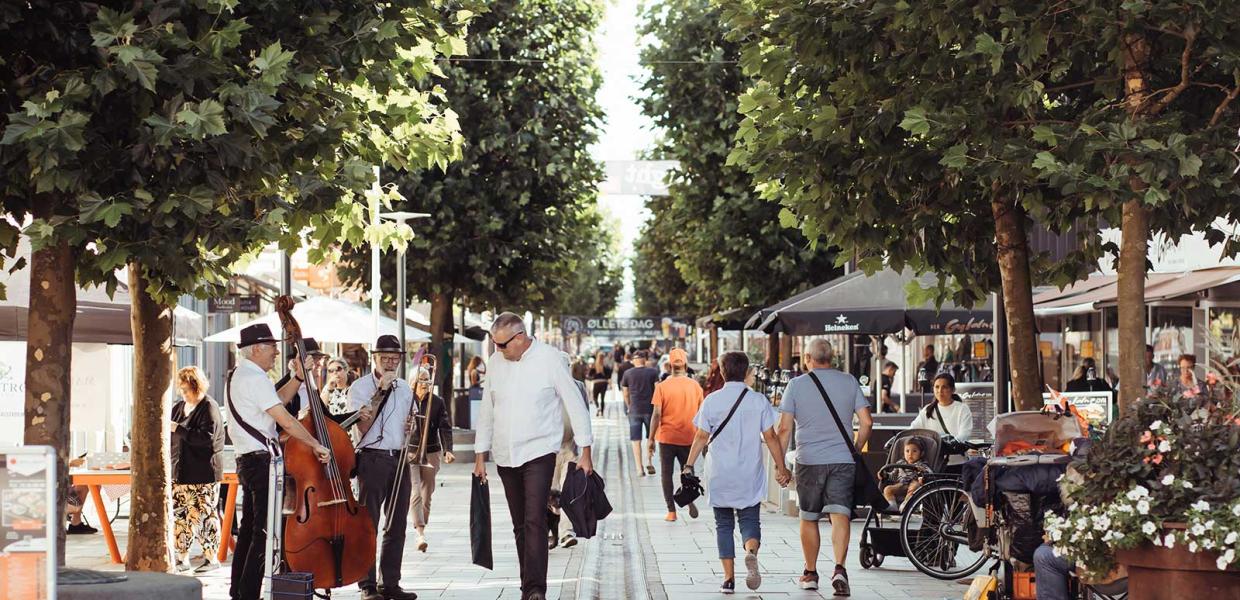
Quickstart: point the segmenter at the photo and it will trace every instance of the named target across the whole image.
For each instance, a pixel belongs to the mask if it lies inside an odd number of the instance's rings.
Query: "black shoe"
[[[699,516],[699,511],[695,503],[690,503],[688,509],[689,516],[694,519],[697,519]]]
[[[81,523],[77,524],[72,524],[68,526],[67,531],[68,534],[94,534],[98,532],[96,528],[90,526],[85,523]]]
[[[734,594],[735,590],[735,584],[733,579],[727,579],[721,584],[720,589],[720,593],[729,595]]]
[[[379,591],[382,596],[385,600],[416,600],[418,596],[413,592],[404,590],[399,587],[395,587],[391,588],[381,588]]]
[[[553,535],[549,537],[548,546],[548,550],[556,548],[559,544],[559,540]]]
[[[362,588],[361,600],[384,600],[384,596],[377,589],[373,588]]]

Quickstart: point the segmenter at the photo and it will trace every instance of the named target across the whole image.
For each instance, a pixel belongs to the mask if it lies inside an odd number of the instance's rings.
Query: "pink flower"
[[[1163,459],[1163,454],[1155,454],[1144,459],[1143,462],[1147,463],[1152,463],[1155,465],[1160,465]]]
[[[1215,373],[1211,372],[1212,373],[1207,373],[1205,378],[1207,385],[1211,386],[1215,385],[1220,381]]]
[[[1148,443],[1152,441],[1152,435],[1150,431],[1144,431],[1141,436],[1139,440],[1142,443]],[[1153,445],[1147,446],[1152,449]]]

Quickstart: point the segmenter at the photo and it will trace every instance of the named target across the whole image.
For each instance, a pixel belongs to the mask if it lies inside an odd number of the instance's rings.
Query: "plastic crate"
[[[1013,585],[1012,596],[1013,600],[1036,600],[1036,581],[1033,572],[1018,572],[1013,574]]]
[[[304,572],[291,572],[272,575],[272,595],[274,600],[313,600],[314,596],[313,579],[313,574]]]

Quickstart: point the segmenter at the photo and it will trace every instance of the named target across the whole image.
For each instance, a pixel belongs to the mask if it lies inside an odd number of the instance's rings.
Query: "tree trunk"
[[[1147,317],[1144,301],[1144,294],[1149,226],[1149,213],[1139,200],[1130,200],[1123,205],[1120,253],[1118,267],[1117,298],[1118,309],[1119,377],[1121,394],[1117,395],[1121,412],[1143,396],[1145,378],[1144,361],[1146,340],[1145,329]]]
[[[170,552],[171,527],[170,418],[169,393],[175,367],[172,344],[172,307],[159,304],[150,295],[139,264],[131,263],[129,267],[129,283],[131,298],[131,321],[134,345],[134,385],[130,459],[132,466],[131,512],[126,563],[126,570],[167,572],[171,569]]]
[[[792,339],[792,335],[786,335],[781,337],[779,344],[779,369],[792,369],[793,365]]]
[[[449,293],[433,293],[431,297],[430,332],[430,352],[439,360],[439,369],[436,377],[440,394],[448,404],[452,404],[451,391],[451,369],[449,364],[450,358],[449,350],[453,339],[453,322],[452,315],[453,295]]]
[[[24,444],[51,446],[57,452],[57,497],[55,511],[51,513],[57,534],[57,564],[65,565],[65,537],[66,499],[69,486],[71,382],[72,337],[76,310],[76,295],[74,253],[68,245],[61,243],[32,253],[30,263],[30,282],[25,382]],[[81,497],[84,507],[88,500]]]
[[[719,328],[712,327],[709,331],[709,339],[708,360],[704,362],[711,362],[718,358],[719,352]]]
[[[771,332],[767,339],[767,352],[765,365],[768,370],[774,370],[779,368],[780,350],[780,341],[781,335],[777,332]]]
[[[1038,410],[1042,405],[1041,381],[1036,343],[1036,327],[1033,310],[1031,278],[1029,264],[1029,251],[1026,229],[1028,221],[1023,208],[1016,202],[1005,198],[997,189],[992,199],[992,213],[995,221],[996,239],[996,252],[1000,271],[1008,331],[1009,362],[1014,405],[1017,410]]]
[[[1129,179],[1129,186],[1136,197],[1123,203],[1121,223],[1121,241],[1117,280],[1119,379],[1122,393],[1117,396],[1121,412],[1144,394],[1144,359],[1146,339],[1145,330],[1147,316],[1144,301],[1144,290],[1149,230],[1149,212],[1139,199],[1148,185],[1139,177],[1133,174]],[[1125,38],[1124,69],[1126,110],[1133,119],[1142,119],[1150,99],[1145,70],[1150,56],[1149,41],[1141,34],[1130,34]]]

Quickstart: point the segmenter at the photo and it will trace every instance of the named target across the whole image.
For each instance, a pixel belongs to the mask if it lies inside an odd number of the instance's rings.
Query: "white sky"
[[[642,114],[634,99],[640,92],[637,79],[643,70],[638,63],[638,0],[605,0],[606,14],[595,38],[603,80],[598,99],[605,113],[605,122],[600,140],[591,151],[597,160],[634,160],[654,143],[653,123]],[[631,274],[627,267],[627,260],[632,254],[632,245],[649,213],[641,196],[600,196],[600,205],[619,220],[621,248],[626,260],[625,286],[616,312],[617,317],[635,315]]]

